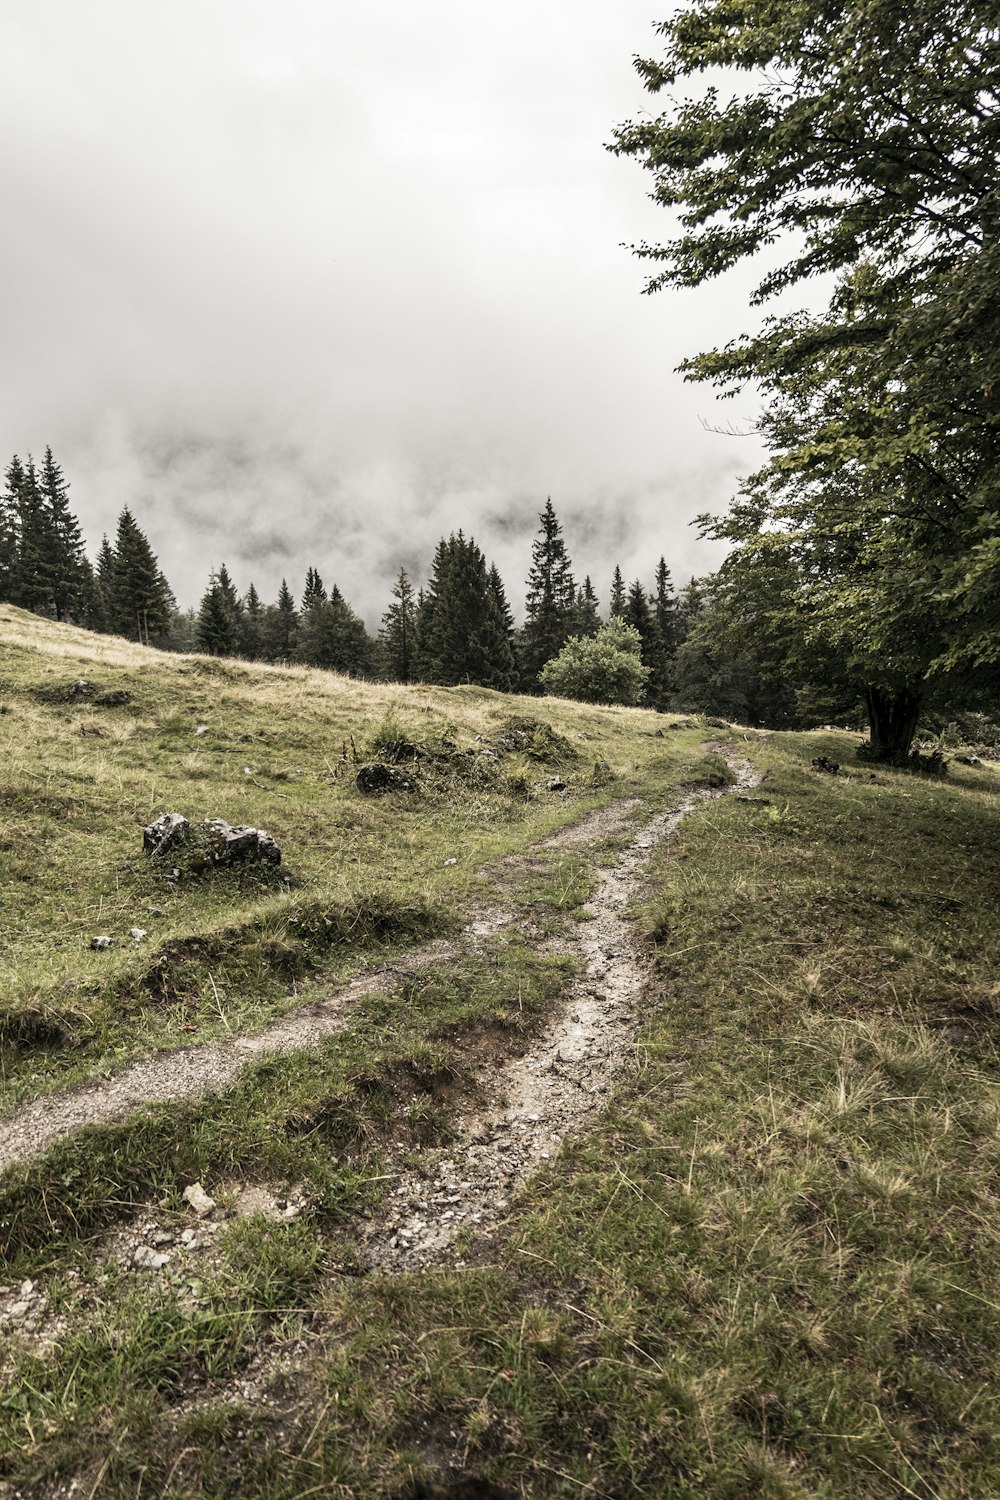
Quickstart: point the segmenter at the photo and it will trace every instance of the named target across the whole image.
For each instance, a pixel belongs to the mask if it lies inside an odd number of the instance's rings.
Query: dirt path
[[[375,967],[332,995],[298,1008],[259,1031],[204,1045],[157,1051],[107,1078],[43,1096],[0,1121],[0,1171],[40,1155],[54,1143],[81,1127],[119,1122],[147,1104],[180,1102],[226,1089],[246,1064],[266,1054],[281,1054],[315,1046],[344,1029],[354,1005],[363,998],[393,987],[422,969],[480,949],[512,919],[509,910],[493,909],[480,913],[454,942],[438,941],[396,963]],[[542,852],[571,847],[619,832],[640,803],[632,796],[591,812],[580,821],[541,840],[534,848]],[[500,869],[527,867],[521,854],[501,863]]]
[[[668,837],[699,801],[722,794],[706,790],[692,793],[679,807],[648,822],[619,855],[615,866],[601,871],[596,892],[586,908],[589,917],[565,951],[582,961],[567,1006],[526,1055],[478,1074],[478,1094],[503,1102],[457,1121],[459,1139],[445,1152],[429,1153],[425,1167],[402,1178],[385,1206],[363,1231],[363,1258],[372,1269],[392,1272],[418,1269],[457,1260],[454,1242],[462,1229],[479,1234],[504,1215],[512,1191],[557,1150],[564,1137],[580,1129],[600,1112],[616,1078],[631,1057],[639,1022],[635,1011],[648,975],[648,964],[626,912],[630,901],[638,892],[655,847]],[[739,791],[757,784],[749,762],[731,759]]]

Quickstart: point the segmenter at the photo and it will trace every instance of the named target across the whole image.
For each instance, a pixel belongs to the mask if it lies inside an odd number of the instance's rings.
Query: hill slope
[[[759,736],[656,715],[485,693],[361,684],[319,673],[161,655],[0,609],[5,985],[0,1012],[7,1166],[0,1180],[0,1226],[9,1267],[0,1315],[10,1336],[0,1363],[0,1492],[34,1494],[161,1495],[430,1494],[464,1476],[467,1495],[985,1496],[1000,1492],[997,1440],[997,772],[959,767],[941,784],[852,765],[846,736]],[[265,827],[284,850],[280,867],[215,869],[198,844],[166,863],[142,854],[142,826],[163,811]],[[358,764],[414,744],[397,763],[413,783],[372,799],[356,788]],[[102,1116],[96,1104],[129,1077],[137,1086]],[[185,1086],[146,1105],[166,1069]],[[819,752],[845,761],[835,778],[810,767]]]

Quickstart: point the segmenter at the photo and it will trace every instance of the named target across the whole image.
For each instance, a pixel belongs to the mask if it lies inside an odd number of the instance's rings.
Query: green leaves
[[[685,360],[682,370],[731,394],[753,380],[763,395],[759,427],[769,453],[767,464],[747,481],[729,516],[705,528],[735,546],[718,584],[737,641],[753,630],[773,662],[806,674],[845,674],[859,686],[912,687],[931,678],[955,692],[994,691],[1000,679],[1000,574],[995,496],[1000,490],[1000,43],[994,6],[985,0],[917,0],[902,13],[894,0],[693,0],[659,29],[665,56],[636,66],[649,91],[677,90],[663,115],[617,128],[611,150],[638,158],[654,175],[656,200],[679,212],[680,231],[665,246],[640,245],[636,253],[657,268],[646,289],[700,285],[770,246],[784,253],[756,286],[758,304],[823,272],[838,277],[824,312],[773,315],[759,331]]]

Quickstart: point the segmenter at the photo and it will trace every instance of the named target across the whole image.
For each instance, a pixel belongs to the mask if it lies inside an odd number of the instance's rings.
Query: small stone
[[[104,951],[111,948],[113,940],[109,935],[103,934],[93,936],[90,943],[91,949],[95,951]]]
[[[139,927],[134,927],[130,929],[130,935],[136,943],[140,943],[147,935],[147,930]]]
[[[208,732],[209,726],[203,724],[196,726],[194,733],[200,736],[205,734]]]
[[[446,867],[450,866],[454,866],[458,864],[458,859],[453,857],[445,860],[443,865]]]
[[[161,918],[165,916],[165,911],[157,906],[151,906],[148,908],[149,913],[152,917]]]
[[[20,1300],[13,1304],[9,1310],[9,1317],[13,1320],[18,1320],[24,1317],[28,1313],[30,1306],[30,1302],[25,1300]]]
[[[132,1262],[139,1269],[159,1270],[168,1263],[169,1256],[146,1245],[140,1245],[135,1248],[132,1257]]]
[[[172,1232],[163,1230],[155,1233],[151,1236],[151,1242],[154,1247],[160,1248],[174,1244],[175,1237]]]
[[[564,779],[559,776],[553,776],[546,782],[546,790],[550,792],[560,792],[566,790],[567,785]]]
[[[216,1207],[216,1201],[205,1192],[201,1183],[197,1181],[186,1188],[181,1196],[192,1208],[199,1217],[203,1217]]]

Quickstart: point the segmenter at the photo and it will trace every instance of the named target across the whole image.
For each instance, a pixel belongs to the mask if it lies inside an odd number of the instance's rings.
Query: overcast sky
[[[614,562],[650,583],[661,551],[679,582],[719,560],[687,523],[698,511],[722,508],[758,456],[755,439],[720,436],[706,426],[753,418],[751,400],[721,405],[673,373],[680,359],[749,327],[747,275],[698,292],[642,297],[644,270],[621,243],[667,236],[668,217],[648,201],[648,174],[603,149],[615,124],[655,105],[632,70],[632,54],[656,52],[654,0],[507,0],[502,7],[438,0],[8,0],[0,12],[0,281],[5,297],[0,359],[0,460],[53,446],[92,551],[127,503],[149,536],[182,605],[197,603],[211,567],[225,561],[242,591],[252,578],[267,599],[285,574],[297,596],[310,563],[374,622],[401,564],[422,580],[438,537],[462,526],[498,564],[519,608],[539,510],[551,494],[579,577],[590,571],[604,605]]]

